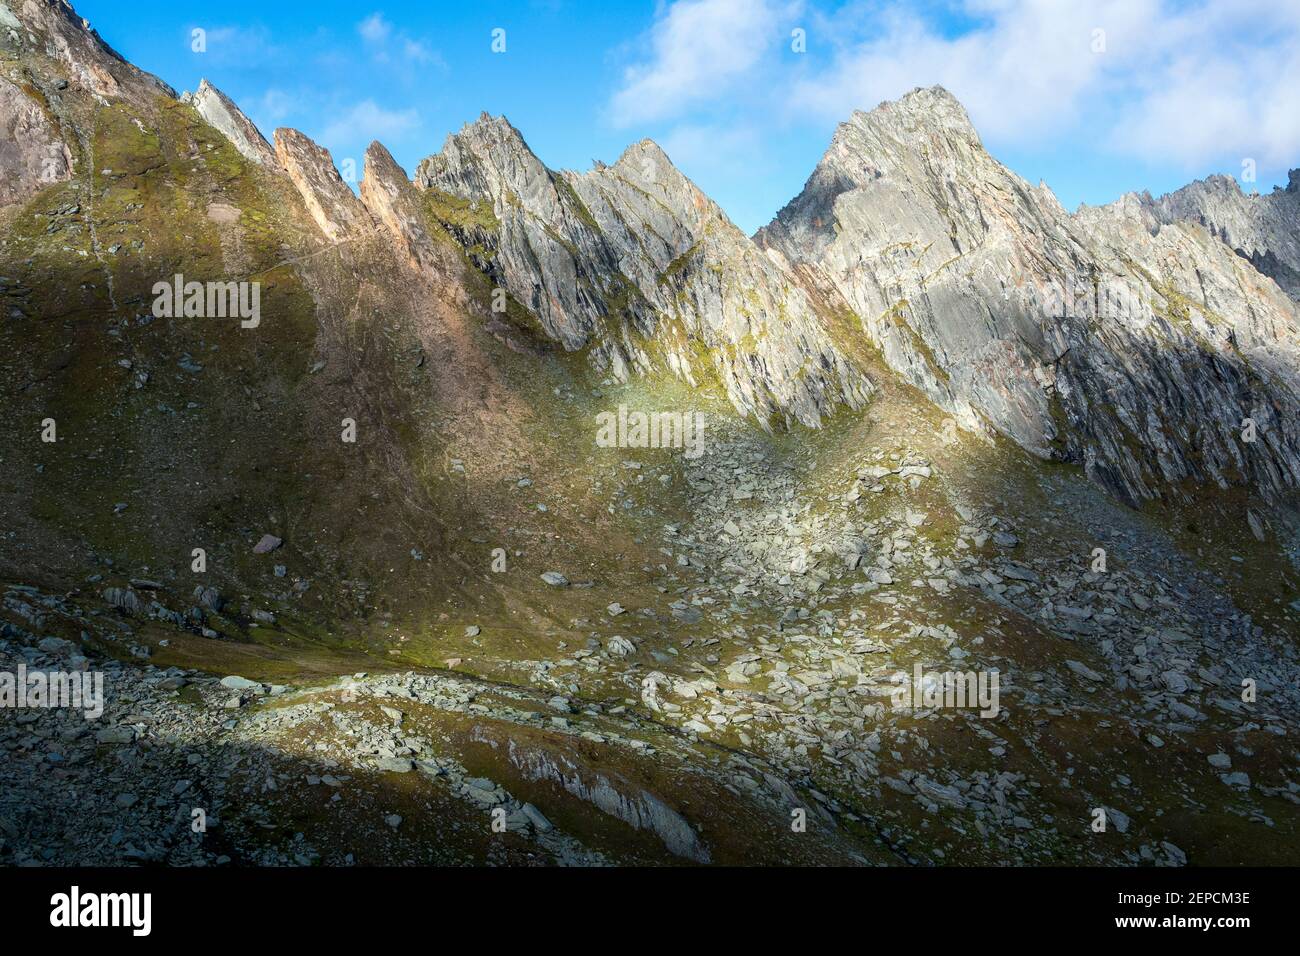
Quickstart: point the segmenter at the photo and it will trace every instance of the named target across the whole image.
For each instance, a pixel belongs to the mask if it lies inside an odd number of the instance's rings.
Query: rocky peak
[[[1138,501],[1184,479],[1225,481],[1243,474],[1268,493],[1279,494],[1300,480],[1300,445],[1287,421],[1270,422],[1278,441],[1265,455],[1242,456],[1233,428],[1255,405],[1288,409],[1300,378],[1294,336],[1296,309],[1227,246],[1204,237],[1201,221],[1219,238],[1226,232],[1214,222],[1256,223],[1251,200],[1228,182],[1198,184],[1192,204],[1132,195],[1111,206],[1067,215],[1049,191],[1033,187],[986,153],[960,105],[941,89],[931,87],[853,117],[840,128],[801,194],[755,237],[811,283],[838,291],[892,366],[967,427],[1001,432],[1036,454],[1081,463],[1093,478],[1127,501]],[[1267,386],[1255,377],[1259,361],[1278,372]],[[1283,248],[1280,225],[1261,243],[1270,250]]]
[[[404,172],[383,144],[376,140],[371,142],[365,153],[363,179],[359,190],[364,201],[367,195],[374,195],[376,190],[382,190],[392,197],[411,185]]]
[[[416,169],[415,182],[423,188],[431,187],[464,199],[489,197],[497,204],[523,201],[536,213],[552,220],[559,214],[559,201],[550,173],[505,116],[492,117],[484,111],[475,122],[466,125],[458,132],[448,136],[441,152],[425,159]]]
[[[686,179],[677,169],[665,151],[652,139],[646,138],[628,146],[612,166],[627,178],[631,178],[645,185],[655,185],[665,189],[677,185]],[[600,169],[612,168],[601,164]]]
[[[1173,197],[1186,196],[1196,192],[1213,193],[1229,197],[1246,196],[1235,177],[1223,174],[1212,174],[1173,193],[1160,197],[1160,201],[1166,203],[1176,201]]]
[[[193,94],[186,93],[181,100],[191,103],[207,123],[227,137],[241,154],[255,163],[272,168],[278,166],[275,151],[256,127],[230,98],[209,83],[207,79],[202,79],[197,91]]]
[[[964,108],[945,88],[936,86],[916,89],[897,100],[884,102],[869,112],[853,111],[849,120],[839,125],[818,169],[826,181],[846,178],[859,187],[886,174],[914,176],[911,167],[918,156],[933,164],[939,172],[962,172],[963,164],[982,152],[982,144]]]
[[[1086,230],[1094,228],[1096,224],[1106,220],[1121,220],[1139,222],[1149,231],[1153,233],[1157,232],[1161,225],[1156,201],[1149,191],[1127,192],[1113,202],[1098,206],[1091,206],[1082,202],[1073,215],[1073,221]]]
[[[1290,173],[1288,188],[1264,195],[1243,193],[1235,177],[1214,175],[1154,200],[1152,212],[1162,223],[1193,222],[1202,225],[1235,252],[1252,263],[1257,270],[1273,279],[1293,300],[1300,301],[1300,190],[1300,169]]]
[[[859,405],[871,386],[832,346],[808,296],[725,217],[650,139],[635,143],[612,165],[598,164],[584,174],[548,170],[505,118],[482,117],[448,139],[441,153],[419,164],[415,185],[441,194],[437,201],[448,205],[445,225],[467,250],[486,250],[478,265],[537,318],[546,333],[569,350],[590,346],[592,362],[618,380],[661,363],[691,382],[717,376],[737,408],[762,420],[791,419],[814,424],[837,404]]]
[[[59,131],[41,102],[0,73],[0,207],[24,200],[49,184],[67,180],[71,175],[73,160],[69,148],[60,138]]]
[[[505,115],[493,116],[484,110],[475,121],[465,124],[459,132],[449,136],[447,141],[464,145],[467,150],[500,159],[511,158],[537,160],[521,134],[509,121]]]
[[[627,148],[613,166],[591,170],[576,179],[608,191],[612,189],[626,193],[630,190],[640,190],[655,203],[664,205],[671,211],[673,220],[687,228],[686,245],[694,243],[707,231],[723,230],[735,233],[738,240],[744,237],[720,207],[710,199],[686,176],[676,167],[666,152],[654,140],[644,139]],[[628,194],[627,198],[630,202],[634,197]],[[675,251],[685,251],[684,247]]]
[[[55,59],[67,72],[69,81],[99,96],[108,97],[124,96],[142,103],[159,94],[175,98],[175,91],[157,78],[138,69],[127,62],[101,39],[86,20],[78,16],[67,0],[0,0],[0,45],[22,52],[35,52]]]
[[[1001,213],[984,213],[987,204],[1039,198],[1035,189],[994,162],[984,150],[964,108],[944,87],[918,88],[895,101],[887,101],[868,112],[856,111],[838,127],[828,148],[799,195],[754,237],[762,246],[783,251],[788,247],[820,251],[834,241],[835,206],[842,194],[879,195],[877,206],[883,211],[894,201],[886,196],[925,193],[928,206],[943,210],[950,220],[950,243],[963,248],[976,244],[991,225],[1006,217]],[[987,190],[988,181],[1016,180],[1011,190]],[[1059,207],[1054,197],[1044,205]]]
[[[337,241],[358,236],[369,230],[372,224],[366,208],[342,180],[329,153],[299,131],[287,127],[275,130],[275,148],[278,161],[298,189],[309,212],[328,240]]]
[[[372,215],[389,230],[394,240],[404,249],[411,264],[418,268],[432,268],[445,263],[428,231],[417,192],[389,151],[379,141],[373,141],[365,153],[364,176],[360,186],[361,199]]]
[[[841,125],[841,130],[846,126],[853,126],[863,130],[875,130],[892,135],[904,142],[919,142],[937,135],[956,137],[977,145],[981,142],[964,106],[944,87],[937,85],[929,87],[918,87],[894,101],[885,101],[870,111],[855,110],[847,123]]]

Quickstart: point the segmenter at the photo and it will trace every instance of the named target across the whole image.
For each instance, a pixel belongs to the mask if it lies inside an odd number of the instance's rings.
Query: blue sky
[[[122,55],[183,91],[205,77],[237,101],[269,137],[276,126],[295,126],[331,150],[337,163],[359,162],[369,141],[379,138],[409,172],[453,131],[483,111],[507,115],[545,163],[585,170],[594,158],[612,162],[626,145],[648,135],[747,232],[759,227],[800,190],[839,122],[854,108],[868,109],[918,86],[942,83],[964,102],[991,153],[1031,181],[1046,180],[1066,206],[1111,201],[1127,190],[1167,191],[1212,172],[1224,172],[1263,192],[1286,180],[1287,166],[1300,166],[1300,4],[1289,0],[811,0],[517,0],[513,2],[355,2],[78,0],[77,9]],[[492,52],[493,29],[505,30],[505,53]],[[206,51],[193,51],[193,30],[205,30]]]

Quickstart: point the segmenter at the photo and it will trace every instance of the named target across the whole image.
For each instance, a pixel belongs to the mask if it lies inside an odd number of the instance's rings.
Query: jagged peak
[[[409,183],[409,178],[384,144],[377,139],[372,141],[366,149],[364,157],[363,184],[368,180],[377,179],[387,181],[395,181],[399,180]]]
[[[484,163],[502,170],[525,168],[533,174],[546,169],[519,132],[504,115],[494,116],[483,110],[476,120],[464,124],[460,130],[447,136],[440,150],[421,161],[416,170],[416,181],[428,183],[447,167],[464,168],[468,156],[471,164]],[[513,178],[513,174],[507,174],[506,178]]]
[[[329,150],[315,142],[312,138],[296,128],[280,127],[274,131],[273,140],[277,152],[288,152],[300,158],[310,159],[312,167],[318,167],[323,171],[332,171],[334,176],[341,181]]]
[[[850,124],[862,128],[887,127],[897,135],[901,133],[940,131],[979,143],[979,136],[965,108],[955,96],[941,85],[918,87],[896,99],[883,101],[870,111],[855,110],[841,129]]]
[[[476,119],[463,124],[461,132],[483,128],[507,130],[517,132],[505,114],[493,115],[484,109]]]
[[[1094,205],[1081,202],[1069,218],[1074,222],[1087,228],[1091,225],[1108,221],[1127,220],[1136,223],[1153,235],[1157,234],[1162,227],[1170,223],[1171,218],[1162,211],[1162,199],[1155,199],[1148,189],[1128,191],[1109,203]]]
[[[480,140],[499,143],[511,143],[526,151],[531,151],[519,130],[502,114],[495,116],[483,110],[476,119],[465,123],[459,131],[448,136],[447,141]]]
[[[637,166],[645,169],[646,161],[650,161],[656,165],[662,165],[668,169],[677,169],[661,146],[652,139],[645,138],[631,144],[620,153],[619,159],[615,160],[615,168],[627,168],[627,166]]]
[[[377,158],[387,157],[390,161],[392,158],[391,152],[379,139],[374,139],[369,144],[366,151],[366,157],[370,158],[372,154]]]
[[[32,36],[45,38],[37,42],[48,54],[64,63],[73,79],[97,95],[113,98],[125,94],[141,97],[162,94],[175,99],[177,93],[162,80],[132,65],[100,37],[87,20],[76,13],[68,0],[25,0],[21,4],[10,0],[0,0],[0,6]],[[29,41],[15,31],[20,45]]]
[[[1073,214],[1074,218],[1081,219],[1103,214],[1116,215],[1134,215],[1153,208],[1156,202],[1148,190],[1125,192],[1111,202],[1098,204],[1080,202]]]
[[[630,144],[625,148],[616,164],[623,162],[630,157],[634,158],[644,155],[650,155],[656,158],[661,158],[671,164],[671,160],[663,149],[652,139],[647,137]]]
[[[369,227],[368,214],[365,208],[341,178],[329,152],[298,130],[283,127],[275,130],[274,137],[277,159],[299,191],[312,217],[329,240],[336,241]]]
[[[1160,197],[1161,200],[1194,191],[1206,189],[1221,190],[1239,194],[1243,192],[1235,177],[1220,173],[1216,173],[1194,181]]]
[[[938,85],[914,89],[895,100],[886,100],[869,111],[856,110],[838,126],[828,147],[799,193],[779,211],[774,220],[754,234],[756,242],[766,247],[792,240],[791,228],[818,243],[828,243],[833,237],[833,210],[836,197],[845,192],[871,184],[882,177],[896,175],[918,181],[935,179],[931,166],[917,160],[937,139],[953,148],[944,149],[952,176],[964,175],[971,167],[967,161],[972,146],[982,153],[982,145],[964,107],[946,88]],[[1013,173],[983,153],[994,165],[982,164],[982,172],[1013,177]],[[1044,188],[1039,194],[1052,208],[1064,212],[1054,194]]]
[[[698,217],[716,221],[739,235],[743,235],[722,209],[676,166],[666,152],[652,139],[644,138],[629,145],[611,167],[594,168],[584,176],[601,176],[603,169],[648,193],[675,210],[686,220]]]
[[[680,172],[665,151],[651,138],[644,138],[627,146],[613,165],[614,169],[622,173],[635,170],[640,177],[655,181],[662,181],[664,172],[674,173],[683,178]]]
[[[208,123],[228,138],[240,153],[253,162],[269,167],[277,166],[278,161],[274,150],[255,124],[246,116],[233,100],[212,84],[206,78],[202,78],[195,93],[182,95],[182,101],[190,103]]]

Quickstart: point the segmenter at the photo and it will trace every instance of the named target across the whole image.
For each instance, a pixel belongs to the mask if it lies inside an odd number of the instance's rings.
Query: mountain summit
[[[718,380],[737,409],[762,421],[790,419],[813,425],[840,405],[859,407],[870,393],[870,382],[834,346],[812,299],[755,247],[699,189],[677,170],[663,150],[647,139],[629,147],[616,163],[581,174],[547,170],[508,121],[484,116],[448,139],[441,152],[420,163],[414,178],[444,223],[490,277],[540,320],[547,334],[571,350],[589,348],[596,367],[623,381],[631,370],[669,369],[692,383]]]
[[[1226,484],[1243,479],[1270,496],[1283,496],[1300,481],[1300,424],[1292,397],[1300,386],[1297,305],[1279,288],[1171,200],[1163,205],[1164,222],[1125,204],[1068,215],[1047,187],[1033,187],[987,154],[958,103],[942,89],[921,89],[844,122],[801,193],[755,239],[844,299],[891,365],[969,428],[1001,432],[1037,455],[1081,464],[1096,481],[1134,504],[1187,481]],[[1274,225],[1248,245],[1274,249],[1279,265],[1292,255],[1297,225],[1270,218]],[[1269,436],[1253,449],[1240,444],[1241,422],[1249,417]],[[1240,233],[1252,219],[1239,215],[1231,227]]]

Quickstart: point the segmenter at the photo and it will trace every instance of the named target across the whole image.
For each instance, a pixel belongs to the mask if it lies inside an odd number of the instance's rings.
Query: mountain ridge
[[[1286,424],[1270,431],[1268,466],[1253,468],[1233,445],[1228,421],[1209,422],[1203,406],[1173,445],[1162,437],[1145,460],[1129,446],[1148,410],[1169,407],[1156,393],[1137,399],[1110,424],[1096,416],[1095,396],[1116,387],[1115,370],[1095,369],[1058,380],[1060,357],[1079,353],[1060,323],[1033,320],[1036,295],[1049,286],[1093,283],[1099,274],[1138,288],[1150,312],[1182,315],[1197,298],[1144,265],[1133,270],[1082,236],[1095,227],[1118,239],[1110,223],[1131,199],[1068,215],[1047,186],[1031,186],[988,155],[963,106],[945,89],[933,85],[852,115],[840,125],[804,189],[767,225],[748,238],[648,138],[629,145],[613,165],[595,164],[585,173],[549,171],[507,119],[484,114],[447,137],[442,151],[422,161],[410,178],[418,189],[493,207],[488,219],[444,208],[442,220],[478,267],[540,321],[543,334],[570,351],[587,350],[595,367],[617,382],[661,364],[694,385],[714,377],[736,408],[765,425],[782,419],[814,426],[837,407],[861,408],[874,389],[864,367],[846,359],[842,317],[850,311],[887,362],[973,431],[1000,431],[1036,454],[1082,463],[1097,481],[1132,503],[1197,475],[1221,482],[1238,471],[1272,497],[1300,477],[1300,455]],[[867,210],[863,225],[904,242],[941,240],[955,256],[931,265],[944,269],[987,241],[1013,243],[1008,261],[1022,271],[1012,291],[985,254],[983,291],[939,292],[956,281],[945,276],[917,304],[938,294],[956,312],[952,321],[908,312],[914,278],[888,265],[875,279],[836,279],[817,263],[830,253],[842,275],[859,253],[830,251],[839,234],[836,208],[869,192],[881,209]],[[354,238],[375,228],[365,204],[340,180],[328,153],[294,130],[277,130],[274,149],[230,99],[204,79],[196,94],[183,96],[249,159],[292,180],[328,241]],[[1289,202],[1290,189],[1253,205],[1236,186],[1209,180],[1142,204],[1159,229],[1193,221],[1207,225],[1241,257],[1288,284],[1300,259],[1300,238],[1262,202]],[[60,2],[35,6],[65,60],[75,47],[90,64],[80,75],[95,93],[112,88],[131,98],[146,90],[175,97],[170,88],[124,63]],[[1242,314],[1227,261],[1195,250],[1195,242],[1178,245],[1179,252],[1226,276],[1222,298],[1202,301],[1186,330],[1170,327],[1165,334],[1232,350],[1209,316]],[[1261,329],[1295,328],[1296,311],[1272,300],[1267,319],[1228,331],[1255,348],[1292,349],[1288,332],[1259,335]],[[1211,400],[1242,418],[1287,404],[1266,394],[1262,406],[1242,376]],[[996,331],[980,334],[978,314],[959,315],[982,298],[994,312]],[[1270,357],[1268,381],[1293,391],[1296,375]],[[51,135],[37,113],[26,113],[36,146],[47,150]],[[964,198],[948,194],[977,168],[994,191],[966,184]],[[1204,464],[1185,449],[1208,439],[1217,448]],[[877,218],[882,215],[924,217],[902,230]],[[20,161],[32,180],[33,156]],[[974,347],[973,362],[953,357]],[[1115,354],[1133,352],[1116,339]],[[902,281],[892,298],[881,291]]]
[[[1299,473],[1293,421],[1273,418],[1272,410],[1292,407],[1296,386],[1296,305],[1230,249],[1200,242],[1186,221],[1172,218],[1160,229],[1129,230],[1126,243],[1108,224],[1132,205],[1130,199],[1070,216],[1046,187],[1034,187],[990,157],[949,95],[920,88],[902,99],[843,123],[802,193],[756,236],[759,243],[822,273],[819,284],[836,288],[861,317],[866,332],[884,348],[888,361],[968,428],[993,427],[1041,456],[1079,462],[1097,481],[1125,500],[1136,503],[1186,479],[1207,478],[1221,483],[1239,469],[1273,497],[1294,486]],[[1255,412],[1269,420],[1268,461],[1253,461],[1243,455],[1234,431]],[[1177,356],[1206,347],[1237,367],[1229,384],[1195,358],[1184,363]],[[1238,339],[1271,374],[1259,379],[1234,357]],[[1172,392],[1212,396],[1195,409],[1172,401]],[[1112,412],[1099,400],[1124,394]],[[1161,421],[1158,436],[1145,426],[1153,417]],[[940,122],[927,123],[937,103]],[[1197,383],[1170,381],[1201,376]]]
[[[480,263],[570,351],[592,345],[596,367],[623,381],[630,370],[664,365],[693,383],[715,373],[737,408],[764,423],[785,413],[805,424],[814,424],[837,404],[860,405],[870,387],[829,341],[808,298],[783,286],[783,279],[715,204],[674,167],[662,149],[646,139],[627,147],[617,162],[580,173],[548,170],[506,119],[483,117],[449,137],[443,151],[421,162],[414,179],[421,189],[465,202],[491,204],[491,219],[460,233],[463,246],[487,250]],[[747,298],[742,302],[731,277],[744,276]],[[690,342],[699,340],[710,354],[694,354]]]

